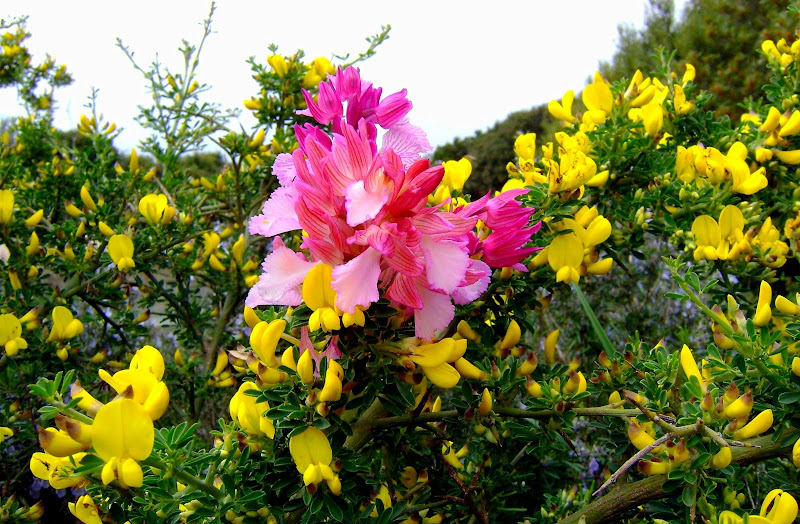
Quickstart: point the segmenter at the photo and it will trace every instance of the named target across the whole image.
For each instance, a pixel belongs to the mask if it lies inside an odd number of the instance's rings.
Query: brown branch
[[[667,475],[655,475],[633,483],[619,485],[613,490],[562,520],[560,524],[577,524],[581,522],[589,524],[619,522],[620,517],[630,510],[650,501],[668,497],[671,493],[665,493],[662,488],[664,483],[667,479]],[[783,446],[772,443],[772,435],[768,435],[757,438],[752,441],[754,447],[744,448],[732,448],[733,458],[732,462],[743,466],[773,458],[787,455],[791,453],[792,445]],[[784,441],[789,433],[782,435]]]

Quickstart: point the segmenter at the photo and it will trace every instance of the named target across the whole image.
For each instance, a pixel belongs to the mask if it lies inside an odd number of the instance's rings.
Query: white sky
[[[268,43],[276,43],[284,55],[303,48],[308,58],[350,53],[354,56],[368,47],[364,38],[380,31],[380,25],[392,24],[391,38],[378,49],[377,55],[360,65],[363,78],[384,89],[384,95],[406,88],[414,107],[409,117],[426,131],[434,147],[488,128],[508,114],[559,98],[567,89],[581,89],[603,59],[608,60],[614,52],[620,23],[642,26],[647,0],[471,1],[404,0],[400,2],[307,0],[302,2],[219,0],[213,24],[216,33],[207,40],[199,67],[199,80],[212,86],[207,98],[227,108],[242,108],[241,125],[249,130],[255,123],[241,103],[258,91],[245,60],[252,55],[265,64]],[[31,0],[0,5],[0,19],[29,14],[28,29],[33,35],[27,42],[38,62],[47,52],[72,73],[74,84],[56,91],[56,126],[63,129],[75,128],[93,86],[99,89],[98,107],[105,117],[125,129],[115,143],[122,151],[135,146],[147,135],[134,120],[138,105],[148,105],[145,81],[114,43],[119,36],[144,67],[156,58],[176,72],[182,72],[182,58],[177,50],[183,38],[197,44],[202,33],[201,25],[211,3],[197,0],[141,0],[133,3],[102,0]],[[0,89],[0,118],[23,114],[13,92]]]

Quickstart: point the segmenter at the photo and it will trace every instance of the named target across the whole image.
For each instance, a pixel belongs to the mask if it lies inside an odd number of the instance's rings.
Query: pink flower
[[[414,318],[416,336],[429,339],[447,326],[454,316],[454,303],[465,304],[479,297],[488,287],[492,267],[514,266],[535,249],[523,247],[539,226],[526,226],[533,211],[522,207],[514,198],[522,193],[512,191],[491,200],[488,196],[452,212],[443,207],[426,207],[428,195],[442,182],[443,166],[433,166],[419,156],[431,149],[424,132],[405,118],[411,108],[405,89],[381,99],[382,90],[362,80],[357,69],[347,67],[321,84],[317,102],[307,94],[308,114],[321,124],[331,124],[333,132],[330,136],[314,125],[295,126],[299,147],[292,155],[279,155],[273,169],[281,185],[264,204],[262,213],[250,220],[250,233],[269,236],[302,228],[305,233],[301,247],[309,252],[310,259],[291,251],[277,238],[263,265],[265,272],[248,296],[247,304],[253,307],[260,304],[300,304],[300,284],[313,266],[320,262],[333,266],[331,287],[337,292],[336,307],[346,313],[354,313],[357,307],[367,308],[384,295]],[[480,218],[493,231],[481,243],[473,229]],[[378,148],[376,125],[387,130]]]

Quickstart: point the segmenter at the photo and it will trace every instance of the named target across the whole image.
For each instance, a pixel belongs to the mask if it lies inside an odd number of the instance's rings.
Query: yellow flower
[[[65,431],[52,428],[44,428],[40,427],[38,430],[39,441],[42,448],[49,454],[56,457],[66,457],[84,451],[90,447],[92,441],[83,442],[79,442],[75,440]]]
[[[153,375],[157,380],[161,380],[165,370],[165,366],[163,358],[159,350],[150,345],[146,345],[139,349],[133,357],[130,363],[129,369],[134,370],[140,370],[145,371]]]
[[[680,353],[680,360],[681,366],[687,378],[687,381],[693,377],[697,379],[699,385],[705,390],[706,383],[688,346],[684,344]]]
[[[10,190],[4,189],[0,191],[0,224],[7,224],[11,222],[13,217],[14,197],[13,192]]]
[[[574,91],[570,90],[563,95],[561,103],[554,100],[548,104],[548,110],[553,117],[559,120],[565,121],[573,123],[577,122],[577,118],[572,115],[572,105],[574,98]]]
[[[303,433],[291,437],[289,442],[290,454],[296,465],[297,469],[303,476],[305,486],[316,485],[325,480],[332,493],[338,495],[341,490],[341,484],[338,477],[329,466],[332,460],[332,452],[330,444],[322,431],[314,427],[309,427]]]
[[[342,380],[344,377],[344,371],[340,364],[334,360],[328,358],[328,365],[326,373],[324,385],[319,395],[319,400],[322,402],[338,401],[341,397],[342,391]]]
[[[582,100],[589,111],[601,111],[606,115],[611,114],[613,103],[613,96],[610,89],[610,84],[603,79],[599,72],[596,72],[593,78],[593,83],[586,86],[582,94]]]
[[[760,413],[751,421],[733,434],[735,439],[744,440],[761,434],[769,429],[773,422],[773,416],[771,408]]]
[[[685,94],[683,88],[679,85],[676,84],[674,87],[674,109],[678,115],[684,115],[694,109],[695,105],[692,101],[687,103]]]
[[[770,285],[766,281],[762,280],[760,286],[759,296],[755,314],[753,317],[753,322],[757,328],[766,325],[771,320],[772,314],[771,308],[772,294],[772,290]]]
[[[463,356],[463,352],[453,338],[446,338],[432,344],[424,344],[412,347],[412,353],[409,358],[421,367],[426,377],[437,386],[448,389],[454,387],[458,382],[461,376],[457,369],[449,363],[455,362]]]
[[[138,205],[139,212],[143,215],[149,224],[154,225],[166,225],[170,223],[174,217],[176,212],[174,207],[170,206],[166,196],[162,194],[148,194],[141,198]]]
[[[472,170],[472,166],[468,158],[463,158],[458,161],[451,160],[443,163],[444,171],[444,175],[440,185],[448,188],[452,190],[462,190],[465,183],[471,174]]]
[[[565,283],[578,282],[580,278],[580,267],[583,260],[584,249],[583,244],[574,232],[555,237],[547,248],[547,259],[551,267],[556,273],[556,281]]]
[[[536,142],[536,133],[528,133],[518,136],[516,139],[514,145],[515,154],[522,160],[527,160],[531,161],[535,158]]]
[[[74,470],[80,463],[86,453],[77,453],[69,457],[59,458],[47,453],[37,452],[32,455],[29,465],[32,474],[38,478],[43,480],[47,480],[54,489],[62,489],[74,487],[82,485],[86,480],[83,476],[73,474]]]
[[[246,394],[249,390],[260,391],[257,385],[251,382],[243,382],[240,386],[238,391],[232,398],[229,404],[229,410],[233,421],[235,422],[251,436],[265,436],[270,439],[274,438],[275,430],[273,422],[263,414],[270,409],[268,402],[257,402],[257,397]]]
[[[663,110],[661,105],[658,101],[654,100],[642,107],[641,116],[645,129],[646,134],[652,137],[656,137],[660,131],[663,124]]]
[[[119,271],[123,272],[136,266],[133,260],[134,248],[131,238],[123,234],[118,234],[111,237],[108,243],[108,252],[112,260],[116,265]]]
[[[158,350],[150,346],[145,346],[136,353],[132,360],[129,369],[118,371],[113,376],[103,369],[98,370],[99,377],[107,383],[120,395],[127,393],[132,396],[132,400],[140,404],[152,420],[156,420],[162,416],[169,404],[169,391],[166,384],[161,381],[164,370],[163,358]]]
[[[324,331],[333,331],[341,329],[341,318],[342,312],[335,305],[337,297],[336,291],[331,286],[332,276],[332,267],[326,264],[318,264],[310,270],[303,281],[302,290],[302,297],[304,302],[313,312],[309,320],[309,329],[313,331],[320,329]]]
[[[580,188],[596,175],[597,169],[596,163],[589,157],[580,150],[567,150],[560,158],[559,164],[549,159],[542,160],[547,168],[547,175],[549,182],[549,193],[555,193],[566,191],[573,191]]]
[[[796,501],[790,494],[778,489],[773,489],[766,497],[760,511],[759,516],[766,518],[771,524],[790,524],[794,522],[798,514],[798,505]]]
[[[268,57],[267,61],[277,76],[281,78],[285,77],[288,72],[288,65],[284,57],[280,55],[275,54]]]
[[[722,447],[712,458],[712,464],[715,468],[719,469],[723,469],[731,463],[732,459],[732,453],[730,447]]]
[[[154,426],[150,416],[141,405],[133,400],[123,398],[109,402],[98,411],[93,424],[93,446],[96,453],[105,463],[100,477],[105,485],[117,479],[121,487],[141,487],[143,480],[143,474],[138,461],[148,458],[152,450],[154,441]]]
[[[98,512],[97,507],[89,495],[83,495],[76,500],[76,502],[70,502],[68,506],[70,513],[83,523],[86,524],[103,524]]]
[[[264,365],[270,367],[275,367],[277,363],[275,356],[275,352],[278,342],[286,327],[286,321],[281,319],[277,319],[270,322],[260,321],[253,327],[249,339],[252,350]]]
[[[0,315],[0,344],[4,347],[5,353],[9,356],[14,356],[18,353],[19,349],[27,349],[27,342],[21,336],[22,329],[20,321],[12,314],[6,314]]]
[[[82,333],[84,328],[80,320],[73,318],[73,314],[66,307],[60,306],[56,306],[52,312],[53,325],[46,341],[49,342],[70,339]]]

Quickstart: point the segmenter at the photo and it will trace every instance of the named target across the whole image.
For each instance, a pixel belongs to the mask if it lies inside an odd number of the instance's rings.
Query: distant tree
[[[761,87],[768,83],[769,74],[762,61],[753,59],[764,39],[790,38],[793,33],[792,20],[787,16],[788,0],[693,0],[685,12],[675,42],[679,58],[694,65],[697,70],[696,84],[702,89],[712,93],[717,113],[738,116],[744,111],[736,105],[753,94],[763,101],[763,95],[759,96]]]
[[[660,66],[656,53],[660,47],[669,52],[674,51],[677,69],[687,62],[695,66],[697,73],[695,83],[702,89],[710,92],[714,95],[712,108],[720,115],[736,116],[742,113],[741,101],[754,94],[758,97],[760,87],[768,83],[768,73],[761,62],[753,59],[763,40],[768,38],[776,40],[791,37],[792,29],[786,11],[790,3],[786,0],[692,0],[686,7],[679,22],[675,22],[675,9],[673,0],[650,0],[643,28],[639,29],[620,25],[618,49],[611,61],[601,63],[600,71],[610,81],[628,78],[638,69],[648,75]]]
[[[656,70],[660,64],[655,55],[655,51],[660,47],[669,50],[675,49],[679,24],[675,23],[675,8],[673,0],[649,0],[649,5],[646,9],[643,28],[636,28],[630,25],[618,25],[618,40],[617,48],[611,61],[600,61],[599,70],[607,80],[612,81],[630,77],[638,68],[646,75]]]

